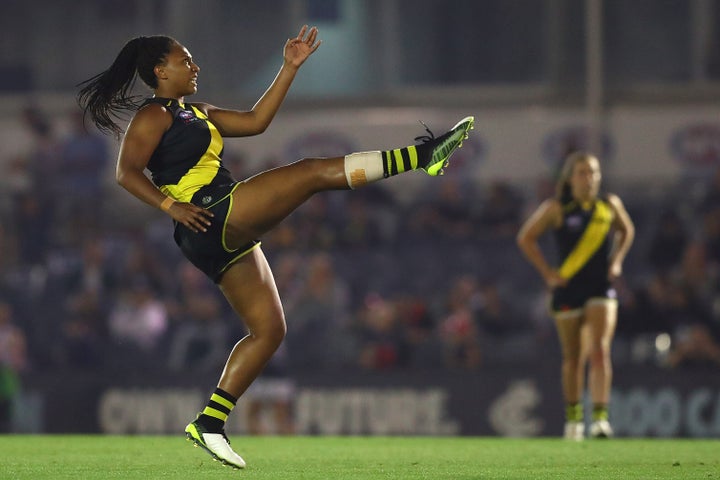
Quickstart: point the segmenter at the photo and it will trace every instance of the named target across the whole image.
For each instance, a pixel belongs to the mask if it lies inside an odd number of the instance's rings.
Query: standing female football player
[[[225,464],[241,469],[246,463],[230,446],[224,431],[225,421],[239,398],[262,370],[285,336],[286,328],[284,315],[273,276],[257,240],[317,192],[338,189],[351,189],[406,171],[421,169],[431,175],[441,174],[451,154],[460,147],[473,125],[474,117],[467,117],[442,136],[435,138],[431,135],[421,144],[393,150],[364,152],[333,158],[306,158],[285,166],[264,172],[238,183],[222,164],[223,138],[258,135],[267,129],[281,105],[300,67],[319,46],[317,29],[304,26],[296,37],[285,42],[282,65],[273,82],[253,107],[247,111],[220,108],[206,103],[187,103],[185,97],[196,93],[200,69],[187,49],[175,39],[165,36],[136,37],[127,43],[107,70],[84,82],[78,98],[83,110],[101,130],[121,135],[121,130],[114,119],[125,110],[136,111],[127,128],[120,148],[116,173],[118,183],[137,198],[169,215],[175,223],[174,239],[186,257],[216,283],[250,332],[233,347],[214,393],[201,414],[185,428],[188,438]],[[129,92],[137,75],[155,94],[143,102],[136,102]],[[145,176],[144,169],[150,170],[151,179]]]
[[[582,398],[584,390],[585,366],[589,358],[589,386],[593,407],[593,412],[590,436],[599,438],[612,436],[612,429],[608,420],[608,407],[612,379],[611,346],[617,319],[617,298],[611,282],[621,275],[623,262],[634,238],[634,226],[620,198],[612,194],[600,196],[601,171],[598,159],[587,152],[574,152],[567,157],[556,186],[556,197],[543,202],[523,225],[517,237],[517,242],[522,252],[542,276],[551,293],[551,310],[557,329],[562,351],[562,383],[566,409],[565,438],[577,440],[584,439],[584,424]],[[549,264],[539,246],[537,239],[549,230],[554,231],[559,252],[560,265],[556,267]]]

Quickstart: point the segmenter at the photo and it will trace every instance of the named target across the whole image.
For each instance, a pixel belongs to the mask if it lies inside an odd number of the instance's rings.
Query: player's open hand
[[[191,203],[175,202],[170,207],[167,212],[174,220],[182,224],[195,233],[202,232],[206,232],[211,223],[211,219],[214,215],[210,211],[197,206]]]
[[[609,266],[608,275],[608,280],[612,283],[622,275],[622,264],[615,262],[614,262]]]
[[[318,29],[314,27],[308,29],[308,25],[304,25],[301,29],[297,37],[288,40],[285,45],[284,50],[284,59],[286,63],[295,67],[300,67],[311,54],[315,52],[322,42],[317,39],[318,33]]]

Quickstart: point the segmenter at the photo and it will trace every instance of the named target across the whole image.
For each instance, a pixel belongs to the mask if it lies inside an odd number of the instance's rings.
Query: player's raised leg
[[[233,192],[233,205],[227,224],[226,234],[230,248],[241,245],[260,237],[271,229],[316,193],[327,190],[354,189],[379,180],[414,170],[422,170],[432,176],[441,175],[451,156],[463,143],[474,124],[474,117],[470,116],[463,119],[443,135],[436,137],[428,130],[429,134],[416,138],[419,144],[391,150],[360,152],[334,158],[308,158],[261,173],[245,181]]]

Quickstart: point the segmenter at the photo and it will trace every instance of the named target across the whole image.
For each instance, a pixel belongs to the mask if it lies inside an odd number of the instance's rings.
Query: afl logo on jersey
[[[202,197],[201,201],[203,205],[207,205],[211,203],[212,201],[212,196],[207,195]]]
[[[578,215],[571,215],[566,218],[565,222],[568,229],[573,230],[577,230],[581,228],[583,223],[583,219],[582,216]]]

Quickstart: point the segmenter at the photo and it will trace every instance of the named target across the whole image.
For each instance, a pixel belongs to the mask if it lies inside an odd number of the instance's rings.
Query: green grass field
[[[237,471],[213,462],[205,452],[192,446],[181,437],[156,436],[0,435],[0,479],[78,479],[82,480],[105,479],[199,479],[208,480],[234,478],[273,479],[525,479],[720,479],[720,440],[659,440],[619,439],[578,443],[546,438],[541,439],[396,437],[231,437],[236,449],[248,463],[247,469]]]

